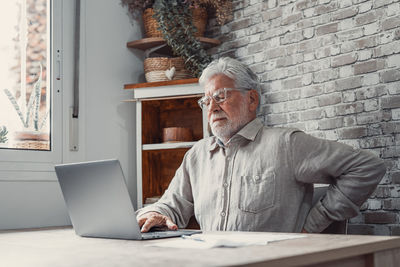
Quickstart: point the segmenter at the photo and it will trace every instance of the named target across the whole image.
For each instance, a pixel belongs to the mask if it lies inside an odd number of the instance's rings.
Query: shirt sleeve
[[[341,221],[356,216],[362,203],[373,193],[376,187],[386,172],[386,168],[383,161],[368,151],[357,150],[347,145],[337,142],[320,139],[306,134],[302,132],[294,132],[290,137],[293,167],[297,181],[305,183],[326,183],[330,185],[325,196],[312,207],[305,221],[304,229],[309,232],[320,232],[326,228],[332,221]]]
[[[159,201],[151,205],[138,210],[136,213],[136,216],[140,216],[145,213],[154,211],[162,214],[171,218],[174,223],[178,225],[179,228],[183,228],[187,226],[189,220],[194,213],[194,209],[192,191],[189,174],[188,167],[188,153],[186,153],[184,157],[183,161],[181,165],[176,172],[168,188],[162,196]]]

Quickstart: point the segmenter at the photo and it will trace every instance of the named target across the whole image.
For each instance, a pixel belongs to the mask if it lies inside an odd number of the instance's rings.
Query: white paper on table
[[[172,240],[166,240],[161,242],[153,243],[146,246],[164,247],[175,248],[188,248],[205,249],[217,247],[238,247],[256,245],[266,245],[271,242],[279,241],[284,240],[302,238],[307,235],[290,234],[268,233],[259,233],[231,232],[227,235],[225,231],[224,234],[218,233],[210,233],[196,234],[189,236],[185,236],[181,238]]]

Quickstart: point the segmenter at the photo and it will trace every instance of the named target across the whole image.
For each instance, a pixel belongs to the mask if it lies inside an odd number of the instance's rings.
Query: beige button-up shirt
[[[193,213],[202,230],[207,231],[215,230],[232,231],[260,231],[299,232],[304,228],[310,232],[320,232],[334,220],[343,220],[357,215],[361,205],[375,189],[385,172],[383,161],[367,151],[356,150],[347,145],[336,142],[319,139],[306,134],[296,129],[282,128],[271,128],[264,126],[260,120],[256,119],[249,123],[236,134],[231,139],[225,146],[214,136],[200,140],[186,153],[182,163],[165,193],[157,203],[139,210],[137,216],[150,211],[155,211],[170,217],[180,227],[185,227]],[[312,207],[313,183],[327,183],[331,185],[324,198]]]

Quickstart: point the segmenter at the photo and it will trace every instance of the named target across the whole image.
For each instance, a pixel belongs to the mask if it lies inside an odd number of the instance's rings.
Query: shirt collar
[[[254,141],[256,136],[259,131],[263,126],[263,123],[257,118],[255,118],[255,119],[251,121],[240,130],[237,134],[238,135],[240,135],[245,138],[251,141]]]
[[[263,123],[257,118],[255,118],[255,119],[251,121],[246,125],[237,133],[234,135],[239,135],[251,141],[254,141],[256,136],[259,131],[263,126]],[[224,147],[223,143],[222,143],[218,138],[214,137],[210,139],[209,148],[210,152],[214,150],[219,146],[220,147]]]

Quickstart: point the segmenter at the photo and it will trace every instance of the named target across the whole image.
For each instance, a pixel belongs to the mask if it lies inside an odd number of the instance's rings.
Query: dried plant
[[[150,8],[153,6],[154,2],[154,0],[121,0],[121,2],[120,2],[123,7],[128,7],[128,10],[133,19],[138,20],[136,19],[140,19],[143,12],[146,8]]]
[[[0,129],[0,143],[6,143],[8,140],[7,136],[8,132],[6,126],[1,126]]]
[[[232,10],[233,12],[232,5],[232,0],[191,0],[193,6],[204,6],[210,9],[215,10],[216,19],[219,25],[223,25],[229,21],[233,19]]]
[[[41,94],[42,70],[42,66],[40,63],[40,73],[38,79],[34,84],[34,87],[31,94],[27,105],[26,114],[24,115],[21,110],[19,106],[15,97],[11,93],[8,89],[4,89],[5,93],[9,99],[17,113],[22,123],[25,128],[30,128],[32,127],[30,123],[32,120],[33,124],[33,130],[37,131],[41,130],[45,124],[47,118],[49,114],[47,111],[41,122],[39,122],[39,114]],[[31,121],[31,115],[33,112],[33,117]]]
[[[195,34],[196,29],[193,25],[192,18],[192,12],[189,5],[186,5],[184,0],[156,0],[154,5],[155,17],[159,24],[159,26],[164,38],[173,51],[176,56],[181,56],[185,61],[185,65],[190,72],[195,76],[199,76],[204,68],[211,62],[211,57],[206,52],[201,43],[196,39]]]
[[[134,19],[138,19],[144,10],[149,7],[153,7],[154,13],[154,17],[157,21],[161,32],[168,45],[172,48],[174,55],[182,57],[185,61],[186,68],[195,76],[199,76],[205,67],[211,62],[211,58],[206,52],[202,45],[194,35],[197,30],[193,24],[192,9],[200,6],[215,12],[217,22],[221,25],[232,19],[232,0],[138,0],[121,0],[122,6],[128,6],[129,12]]]

